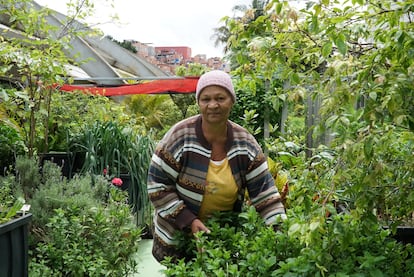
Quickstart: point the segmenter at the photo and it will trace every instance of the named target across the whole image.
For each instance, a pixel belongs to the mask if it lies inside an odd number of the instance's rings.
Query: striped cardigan
[[[148,193],[155,210],[154,219],[153,246],[152,253],[159,262],[167,256],[178,258],[182,257],[175,247],[178,243],[174,236],[175,232],[190,226],[192,221],[197,217],[203,198],[207,173],[211,154],[211,147],[203,135],[201,127],[201,116],[197,115],[179,122],[168,131],[157,146],[152,158],[148,175]],[[277,216],[285,217],[285,210],[278,192],[274,184],[274,180],[268,170],[266,158],[254,137],[243,128],[228,120],[228,137],[226,145],[227,157],[238,188],[239,187],[237,200],[234,207],[234,211],[241,211],[245,193],[246,188],[251,202],[268,225],[275,222]]]

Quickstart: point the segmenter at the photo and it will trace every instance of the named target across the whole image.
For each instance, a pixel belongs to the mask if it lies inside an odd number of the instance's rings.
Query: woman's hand
[[[194,234],[198,232],[203,231],[207,234],[211,233],[210,232],[210,231],[203,223],[200,219],[197,218],[193,220],[191,224],[191,228],[192,234]]]
[[[200,219],[197,218],[193,220],[191,224],[191,230],[193,235],[195,235],[197,233],[202,231],[209,235],[210,231],[204,224]],[[197,246],[197,248],[200,253],[204,252],[204,248],[199,246]],[[199,240],[197,236],[195,236],[196,241],[198,242]]]

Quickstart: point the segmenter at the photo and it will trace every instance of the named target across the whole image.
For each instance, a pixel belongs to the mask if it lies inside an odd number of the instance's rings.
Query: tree
[[[216,47],[221,44],[225,44],[224,53],[229,52],[231,48],[228,44],[228,40],[231,35],[228,25],[231,20],[241,20],[243,19],[237,15],[240,14],[247,14],[250,9],[249,15],[253,14],[253,16],[249,16],[249,20],[253,21],[260,16],[263,15],[265,7],[271,1],[267,0],[262,1],[260,0],[253,0],[250,6],[250,8],[246,5],[237,5],[233,7],[234,16],[230,17],[226,16],[221,20],[225,24],[214,29],[214,33],[212,37],[214,39],[214,43]]]
[[[227,56],[235,75],[239,76],[241,80],[235,80],[243,90],[236,91],[239,100],[232,113],[232,119],[237,122],[249,127],[266,151],[266,147],[265,141],[269,136],[280,128],[282,111],[284,104],[284,96],[279,94],[281,94],[284,83],[273,76],[278,69],[272,64],[268,70],[262,70],[260,62],[261,58],[250,55],[251,51],[246,51],[255,40],[259,37],[265,37],[272,33],[271,25],[268,23],[269,13],[268,11],[271,6],[268,1],[253,1],[250,8],[242,5],[233,9],[244,14],[239,17],[224,17],[223,20],[226,24],[226,27],[220,27],[217,31],[217,37],[221,37],[226,43]],[[255,101],[260,98],[263,101]]]
[[[195,107],[190,113],[194,115],[194,110],[199,108],[195,108],[196,101],[195,95],[183,94],[170,94],[170,96],[175,105],[179,108],[181,112],[182,118],[188,117],[188,112],[191,106]],[[191,63],[187,67],[181,66],[177,67],[176,72],[177,76],[187,77],[191,77],[200,76],[207,71],[207,66],[196,63]]]
[[[181,119],[181,114],[177,107],[176,108],[168,95],[134,95],[126,98],[123,102],[127,107],[129,113],[134,114],[137,119],[137,123],[139,124],[147,130],[153,130],[155,138],[161,138],[162,136],[169,127]]]
[[[107,38],[108,38],[119,45],[135,54],[138,52],[136,48],[133,44],[132,41],[128,40],[124,40],[121,42],[115,39],[111,36],[107,36]]]
[[[72,59],[65,54],[65,50],[71,48],[71,39],[76,36],[84,35],[88,32],[95,32],[90,29],[84,29],[78,21],[86,18],[92,13],[94,6],[90,1],[68,1],[68,16],[61,29],[48,23],[47,18],[52,11],[40,7],[32,1],[24,0],[18,2],[10,0],[1,0],[0,3],[2,20],[12,27],[0,36],[0,56],[1,72],[9,81],[12,85],[12,89],[8,90],[2,89],[2,101],[6,101],[6,97],[12,106],[6,109],[6,113],[22,125],[25,134],[30,157],[36,153],[36,133],[40,134],[43,127],[46,149],[41,149],[47,151],[48,124],[51,97],[55,86],[68,81],[67,65],[76,64]]]
[[[267,96],[282,99],[293,99],[298,90],[305,92],[305,96],[321,100],[320,109],[312,114],[320,118],[319,124],[309,127],[306,132],[313,131],[314,136],[328,132],[334,137],[324,145],[316,145],[311,150],[310,168],[306,168],[305,176],[297,175],[298,183],[312,192],[317,188],[322,193],[323,203],[329,203],[334,198],[349,199],[349,207],[355,208],[354,215],[370,218],[375,210],[380,218],[395,226],[405,219],[410,218],[414,201],[412,186],[414,162],[412,156],[414,136],[413,131],[414,115],[412,85],[413,81],[412,66],[414,61],[413,48],[413,1],[332,1],[308,2],[303,11],[293,8],[285,1],[275,1],[265,11],[264,15],[244,25],[240,20],[229,20],[228,25],[231,35],[228,42],[232,55],[238,62],[234,72],[241,77],[248,76],[250,80],[263,79],[289,85],[281,87],[274,86]],[[330,167],[321,172],[321,162],[329,160]],[[256,83],[245,81],[246,85],[253,87]],[[339,196],[338,191],[345,192]]]
[[[37,38],[46,37],[47,33],[53,31],[52,27],[41,19],[48,15],[48,10],[36,10],[30,1],[21,1],[17,4],[13,1],[8,1],[2,0],[1,5],[3,15],[7,17],[11,27],[21,31],[21,38],[8,38],[2,37],[1,60],[2,70],[8,78],[13,80],[17,89],[13,92],[9,91],[9,93],[20,94],[22,99],[26,99],[26,105],[25,109],[29,111],[28,118],[29,125],[27,137],[29,152],[29,156],[33,155],[34,150],[35,132],[37,118],[37,114],[41,111],[41,104],[46,98],[50,97],[50,91],[49,87],[57,83],[62,83],[62,76],[66,76],[64,65],[70,63],[61,50],[61,41],[48,39],[34,39]]]

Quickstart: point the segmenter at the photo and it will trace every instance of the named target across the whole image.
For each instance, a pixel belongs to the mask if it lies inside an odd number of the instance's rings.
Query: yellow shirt
[[[232,210],[235,202],[237,198],[237,194],[238,188],[233,176],[229,163],[227,158],[219,162],[210,160],[207,176],[206,182],[206,186],[199,214],[199,218],[203,221],[215,211],[228,211]]]

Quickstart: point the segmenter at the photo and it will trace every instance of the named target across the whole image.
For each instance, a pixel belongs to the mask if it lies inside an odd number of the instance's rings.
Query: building
[[[190,60],[192,56],[191,49],[190,47],[184,46],[157,46],[156,48],[155,46],[155,51],[157,54],[160,53],[173,53],[177,55],[181,55],[183,60],[186,61]]]
[[[204,54],[198,54],[192,57],[192,51],[190,47],[184,46],[153,46],[148,43],[142,43],[131,39],[132,44],[137,50],[136,55],[146,60],[168,74],[169,75],[174,75],[175,71],[178,66],[187,66],[188,64],[195,63],[204,65],[209,68],[223,70],[228,71],[228,65],[224,63],[220,57],[215,57],[209,58]]]

